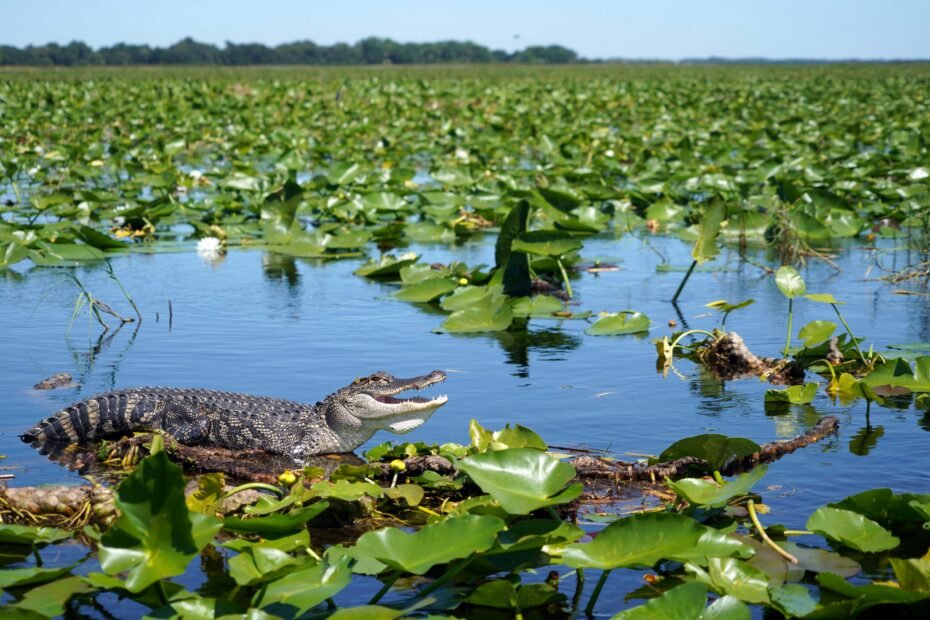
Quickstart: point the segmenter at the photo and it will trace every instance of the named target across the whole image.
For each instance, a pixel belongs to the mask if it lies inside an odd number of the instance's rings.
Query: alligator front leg
[[[208,444],[210,439],[211,421],[207,413],[198,406],[190,407],[188,403],[168,403],[163,413],[162,429],[169,435],[181,443],[195,446]]]

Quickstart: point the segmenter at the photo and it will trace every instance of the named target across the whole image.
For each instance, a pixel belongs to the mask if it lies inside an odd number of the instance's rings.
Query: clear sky
[[[256,42],[270,45],[308,39],[321,44],[356,41],[367,36],[388,37],[405,43],[452,39],[469,40],[497,49],[512,50],[538,44],[562,44],[589,58],[677,58],[705,56],[839,59],[930,58],[930,0],[588,0],[472,0],[456,2],[441,0],[152,0],[4,0],[0,4],[0,43],[19,46],[80,40],[96,47],[122,42],[166,46],[186,36],[214,44]]]

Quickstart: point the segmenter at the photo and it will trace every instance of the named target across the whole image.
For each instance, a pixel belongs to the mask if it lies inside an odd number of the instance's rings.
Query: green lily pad
[[[873,389],[879,386],[903,387],[913,392],[930,392],[930,356],[917,357],[913,368],[906,360],[897,358],[876,366],[874,370],[860,381]]]
[[[11,524],[0,524],[0,543],[5,544],[16,544],[23,545],[46,544],[57,542],[72,537],[73,533],[59,528],[47,527],[26,526]]]
[[[571,544],[564,548],[561,559],[564,564],[577,568],[594,568],[602,570],[635,567],[651,567],[663,560],[673,560],[683,562],[693,562],[704,566],[710,558],[733,556],[747,557],[753,552],[750,546],[717,530],[700,524],[688,516],[671,513],[642,513],[618,519],[606,527],[592,542]]]
[[[894,536],[879,524],[868,518],[852,511],[828,507],[822,507],[813,513],[807,523],[807,528],[844,545],[863,552],[877,552],[892,549],[899,545],[900,539]]]
[[[364,496],[379,498],[383,495],[383,489],[379,485],[369,482],[350,482],[346,480],[341,480],[334,482],[324,480],[313,484],[310,490],[310,496],[315,497],[332,498],[347,501],[356,501]]]
[[[329,505],[327,501],[319,502],[285,513],[278,513],[263,517],[245,519],[238,517],[226,517],[222,523],[223,529],[241,533],[253,533],[264,535],[278,536],[291,533],[302,528],[307,522],[325,510]]]
[[[490,298],[486,301],[475,303],[453,312],[442,325],[442,330],[451,333],[474,333],[498,331],[506,330],[512,324],[514,316],[509,303],[494,303]]]
[[[561,232],[540,230],[541,231],[530,231],[522,233],[514,239],[511,248],[512,252],[522,252],[539,256],[560,257],[582,248],[582,243],[570,235]]]
[[[343,589],[350,583],[352,575],[347,557],[331,565],[325,562],[314,563],[304,568],[290,572],[283,576],[270,582],[253,597],[253,605],[261,605],[262,609],[277,615],[299,616],[332,597]]]
[[[579,483],[564,487],[576,475],[573,467],[533,448],[511,448],[503,450],[482,452],[457,462],[457,468],[467,474],[484,492],[490,494],[509,514],[527,514],[540,508],[566,503],[576,498],[581,492],[583,486]]]
[[[487,550],[495,543],[497,535],[505,526],[505,522],[493,516],[479,515],[465,515],[457,517],[449,517],[437,523],[426,526],[415,532],[409,533],[397,528],[390,527],[366,533],[359,538],[356,547],[384,564],[407,573],[422,575],[435,565],[444,564]]]
[[[414,253],[407,253],[397,256],[388,254],[383,256],[378,261],[369,261],[354,271],[355,275],[377,279],[382,279],[396,277],[402,268],[415,263],[420,257]]]
[[[707,462],[712,470],[722,470],[731,462],[736,459],[745,457],[760,451],[761,447],[756,443],[744,438],[733,438],[719,434],[702,434],[677,441],[663,451],[658,458],[659,462],[671,461],[688,456],[702,459]]]
[[[633,334],[647,332],[652,324],[646,315],[635,311],[626,310],[616,313],[601,314],[596,322],[584,331],[588,334],[594,336],[603,336]]]
[[[706,571],[693,563],[686,564],[685,569],[694,574],[699,581],[705,584],[720,594],[730,595],[744,602],[754,604],[770,604],[769,585],[769,577],[765,573],[741,560],[731,557],[708,557]]]
[[[666,484],[670,487],[680,496],[692,504],[711,507],[720,507],[726,505],[732,498],[746,495],[758,480],[764,476],[768,467],[763,465],[755,468],[751,471],[741,475],[721,486],[712,480],[693,478],[686,478],[675,481],[666,478]]]
[[[458,285],[455,280],[446,278],[430,278],[402,288],[393,295],[398,299],[404,301],[418,303],[426,303],[438,298],[456,289]]]
[[[717,199],[704,208],[698,228],[698,236],[692,252],[692,258],[700,264],[708,260],[715,258],[719,251],[717,240],[721,225],[726,216],[727,211],[725,203],[721,200]]]
[[[238,585],[243,586],[254,585],[268,581],[284,575],[291,571],[296,567],[304,563],[303,559],[298,559],[286,552],[274,548],[251,545],[242,549],[238,554],[228,560],[229,576],[233,578]]]
[[[766,403],[780,403],[798,405],[811,403],[814,400],[820,384],[809,382],[803,385],[795,385],[781,390],[775,389],[770,389],[766,390],[764,399]]]
[[[837,324],[831,321],[821,320],[816,320],[808,323],[800,329],[798,336],[804,343],[804,347],[811,347],[817,344],[828,340],[836,330]]]
[[[806,284],[795,268],[789,265],[781,266],[777,271],[775,280],[777,287],[787,297],[791,299],[805,294],[806,290]]]
[[[127,572],[125,587],[131,592],[139,592],[161,579],[169,578],[183,573],[192,559],[210,542],[222,526],[222,522],[211,516],[190,512],[185,502],[184,491],[185,484],[180,468],[169,460],[165,452],[159,452],[144,459],[136,468],[117,488],[115,503],[121,514],[112,527],[103,534],[99,546],[100,566],[110,575]]]
[[[76,594],[84,594],[96,589],[78,576],[73,576],[43,584],[26,593],[20,601],[5,608],[10,617],[16,617],[15,611],[31,612],[41,617],[51,618],[62,616],[65,612],[65,606],[69,599]]]

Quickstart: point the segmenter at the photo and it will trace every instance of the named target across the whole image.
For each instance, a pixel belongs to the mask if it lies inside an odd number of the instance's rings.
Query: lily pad
[[[466,515],[458,517],[449,517],[437,523],[426,526],[415,532],[409,533],[397,528],[389,527],[361,535],[355,547],[381,562],[398,570],[417,575],[422,575],[435,565],[444,564],[487,550],[495,543],[497,534],[505,527],[505,522],[493,516],[479,515]]]
[[[514,316],[509,303],[494,303],[489,298],[487,301],[476,303],[454,312],[449,317],[442,325],[443,330],[450,333],[473,333],[499,331],[505,330],[512,324]]]
[[[433,278],[424,280],[403,288],[393,295],[398,299],[404,301],[418,303],[426,303],[434,300],[456,289],[458,285],[455,280],[446,278]]]
[[[822,507],[813,513],[807,523],[807,528],[854,549],[864,552],[878,552],[895,548],[900,544],[900,539],[894,536],[879,524],[864,516],[848,510],[828,507]]]
[[[763,465],[755,468],[749,472],[738,476],[733,480],[723,485],[718,485],[716,481],[707,479],[687,478],[674,481],[666,478],[666,484],[670,487],[680,496],[692,504],[711,507],[720,507],[726,505],[731,499],[747,494],[757,481],[765,475],[768,467]]]
[[[670,461],[689,456],[705,460],[712,470],[722,470],[731,462],[736,459],[745,457],[760,451],[761,447],[753,441],[743,438],[733,438],[719,434],[702,434],[677,441],[663,451],[657,459],[661,462]]]
[[[522,252],[539,256],[560,257],[582,248],[582,243],[575,238],[568,234],[555,231],[540,230],[521,233],[512,243],[511,250],[515,252]]]
[[[811,403],[814,400],[820,384],[809,382],[803,385],[795,385],[781,390],[775,389],[766,390],[764,399],[766,403],[780,403],[798,405]]]
[[[789,299],[806,294],[806,284],[795,268],[788,265],[786,265],[779,268],[776,273],[776,284],[780,291]]]
[[[222,522],[211,516],[190,512],[185,502],[184,491],[185,484],[180,468],[169,460],[165,452],[159,452],[144,459],[136,468],[117,488],[115,503],[121,514],[112,527],[103,534],[99,546],[100,566],[109,574],[128,572],[124,586],[131,592],[139,592],[161,579],[169,578],[183,573],[192,559],[210,542],[222,526]]]
[[[753,552],[750,546],[715,529],[700,524],[688,516],[671,513],[642,513],[618,519],[606,527],[592,542],[571,544],[564,548],[561,559],[566,565],[577,568],[594,568],[602,570],[612,570],[617,568],[650,567],[663,560],[672,560],[706,565],[709,558],[734,556],[747,557]]]
[[[573,467],[533,448],[512,448],[503,450],[483,452],[459,461],[457,467],[471,478],[484,492],[490,494],[509,514],[527,514],[540,508],[567,503],[580,495],[583,486],[579,483],[565,486],[576,475]]]
[[[603,336],[633,334],[647,332],[651,326],[651,322],[646,315],[635,311],[626,310],[620,312],[611,314],[609,313],[600,315],[597,321],[585,330],[585,333],[594,336]]]

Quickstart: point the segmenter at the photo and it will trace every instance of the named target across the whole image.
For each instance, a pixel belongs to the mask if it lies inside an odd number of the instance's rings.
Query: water
[[[531,427],[552,444],[656,454],[678,438],[706,432],[718,432],[762,442],[799,435],[827,413],[840,416],[839,434],[774,463],[758,489],[772,510],[766,521],[800,529],[815,508],[868,488],[887,486],[899,491],[930,492],[926,471],[930,440],[928,418],[917,409],[872,409],[871,422],[882,434],[867,455],[850,452],[850,441],[865,427],[865,403],[837,406],[821,390],[811,407],[795,407],[780,417],[766,415],[762,401],[767,385],[755,380],[720,383],[689,362],[679,360],[667,378],[656,372],[653,339],[669,333],[669,319],[690,328],[713,329],[720,317],[703,306],[714,299],[756,299],[755,305],[731,314],[727,327],[738,331],[757,355],[777,355],[784,343],[786,302],[769,277],[727,249],[713,265],[718,271],[694,273],[682,297],[679,314],[669,301],[683,273],[655,271],[665,255],[674,266],[688,265],[691,246],[672,238],[627,238],[586,239],[584,257],[622,261],[618,272],[582,275],[572,283],[580,308],[596,312],[632,309],[646,313],[655,323],[648,337],[594,337],[584,334],[585,322],[532,320],[526,332],[463,336],[433,333],[444,319],[439,310],[392,300],[394,285],[374,282],[352,275],[361,260],[323,263],[270,255],[259,251],[232,251],[220,264],[207,264],[192,252],[132,255],[113,259],[112,266],[143,312],[144,321],[100,338],[100,328],[82,312],[68,332],[76,291],[60,269],[0,270],[0,454],[16,485],[79,482],[79,478],[20,442],[17,436],[37,420],[78,399],[117,387],[144,385],[195,386],[247,392],[313,402],[357,377],[382,368],[402,377],[443,368],[450,377],[437,391],[449,394],[449,404],[403,440],[466,443],[470,418],[493,430],[509,422]],[[881,273],[876,265],[903,267],[904,256],[850,244],[839,256],[840,272],[817,260],[801,270],[811,292],[830,292],[848,303],[842,309],[852,329],[880,349],[893,343],[930,342],[930,304],[925,296],[892,294],[903,287],[920,293],[916,285],[890,285],[874,280]],[[438,245],[414,247],[429,262],[493,263],[493,235],[455,248]],[[93,293],[126,315],[133,314],[102,267],[90,265],[73,271]],[[600,602],[604,612],[620,608],[622,594],[638,586],[636,572],[617,570]],[[795,331],[811,319],[836,319],[828,305],[796,302]],[[75,376],[76,387],[38,392],[29,386],[62,370]],[[337,603],[362,602],[368,583],[344,591]],[[182,581],[191,589],[205,579],[194,568]],[[775,260],[757,252],[754,259],[776,265]],[[391,438],[381,432],[368,445]],[[77,552],[61,552],[67,560]]]

